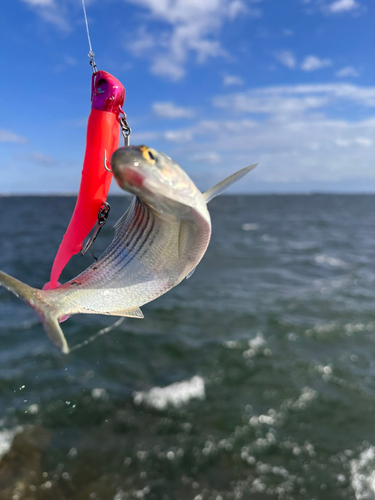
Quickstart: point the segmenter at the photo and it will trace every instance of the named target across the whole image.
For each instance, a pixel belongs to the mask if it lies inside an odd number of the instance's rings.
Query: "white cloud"
[[[373,141],[371,138],[365,137],[356,137],[354,141],[359,145],[365,147],[370,147],[373,145]]]
[[[354,67],[350,66],[346,66],[336,72],[336,76],[340,78],[351,77],[359,77],[359,73]]]
[[[169,141],[170,142],[188,142],[192,140],[193,139],[193,135],[192,131],[188,130],[175,130],[171,131],[168,131],[163,134],[165,140]]]
[[[251,92],[214,98],[213,102],[215,107],[227,108],[231,108],[235,110],[253,113],[278,114],[294,114],[311,109],[320,108],[328,102],[326,96],[315,96],[311,95],[303,96],[269,95],[260,91],[258,92]]]
[[[220,157],[217,152],[204,152],[202,153],[198,153],[194,155],[191,156],[190,159],[195,162],[202,163],[217,163],[220,161]]]
[[[337,13],[350,11],[358,8],[359,4],[354,0],[336,0],[336,1],[329,5],[328,7],[328,11],[332,13]]]
[[[125,46],[130,51],[136,56],[141,56],[151,49],[155,48],[157,46],[157,42],[151,34],[147,32],[143,25],[138,31],[137,35],[135,39],[127,42]]]
[[[366,147],[367,148],[372,147],[373,143],[372,139],[368,137],[357,137],[352,140],[350,139],[344,139],[340,137],[341,138],[339,138],[335,140],[335,144],[340,147],[348,147],[352,145],[358,145],[362,147]]]
[[[54,6],[54,1],[52,0],[22,0],[32,6],[40,6],[44,7],[49,6]]]
[[[67,6],[62,5],[62,2],[55,3],[55,0],[21,0],[26,4],[34,10],[40,17],[46,21],[51,23],[58,27],[62,30],[69,31],[70,27],[66,19],[65,11]]]
[[[60,57],[60,61],[54,68],[54,73],[59,73],[77,64],[77,60],[70,56],[66,55]]]
[[[296,64],[296,60],[294,55],[291,51],[285,50],[275,53],[275,56],[278,61],[282,64],[291,69],[295,68]]]
[[[149,14],[150,22],[156,19],[164,23],[166,27],[158,27],[157,34],[153,25],[154,36],[149,35],[149,30],[146,24],[138,30],[138,33],[129,44],[130,50],[137,56],[148,57],[151,61],[151,70],[154,74],[174,80],[180,79],[184,76],[187,59],[191,53],[195,54],[198,63],[204,63],[208,58],[226,56],[226,51],[222,48],[218,38],[222,25],[226,22],[234,20],[241,14],[245,14],[255,17],[260,15],[260,10],[247,5],[244,0],[126,0],[147,10]]]
[[[0,129],[0,142],[10,142],[19,143],[21,144],[27,142],[26,138],[12,132],[6,130]]]
[[[243,79],[237,76],[233,75],[224,75],[223,78],[223,84],[224,86],[243,85],[244,83]]]
[[[160,135],[158,132],[154,131],[147,131],[149,132],[141,131],[136,131],[131,133],[131,140],[132,144],[146,144],[152,141],[154,141],[158,139]]]
[[[319,10],[323,13],[327,15],[334,15],[342,13],[363,13],[366,9],[356,0],[300,0],[307,6],[306,11],[307,14],[311,14]]]
[[[55,166],[57,163],[56,159],[53,158],[43,153],[38,151],[34,151],[27,154],[27,159],[38,165],[48,167]]]
[[[322,107],[329,103],[335,102],[352,100],[355,103],[367,107],[375,107],[375,87],[362,87],[350,84],[342,83],[337,83],[333,84],[310,84],[300,85],[267,87],[216,97],[213,100],[213,106],[246,112],[265,113],[277,115],[287,112],[290,114]]]
[[[301,66],[301,68],[305,71],[312,71],[326,67],[331,65],[332,64],[330,60],[328,59],[321,59],[316,56],[312,55],[310,55],[305,58]]]
[[[351,141],[346,139],[338,138],[333,142],[338,146],[341,147],[347,147],[353,142]]]
[[[336,183],[346,181],[348,186],[358,179],[369,185],[375,181],[375,172],[373,165],[375,150],[375,87],[363,87],[346,84],[335,83],[331,84],[277,86],[255,89],[218,96],[213,99],[213,106],[223,108],[219,116],[226,115],[226,119],[208,117],[185,128],[164,133],[160,131],[156,141],[162,141],[160,147],[193,175],[199,162],[199,172],[196,177],[204,183],[204,188],[214,184],[230,172],[255,162],[260,162],[259,168],[239,185],[242,191],[250,190],[255,183],[261,183],[264,190],[273,189],[277,186],[284,191],[295,190],[301,187],[329,185],[333,190]],[[344,106],[349,106],[351,110],[361,108],[368,112],[368,118],[359,120],[345,120],[334,117],[337,110],[341,116]],[[250,112],[262,113],[261,118],[249,119],[245,116]],[[209,167],[214,163],[215,169]]]
[[[220,130],[231,132],[237,132],[251,129],[257,126],[257,122],[253,120],[245,119],[239,120],[224,120],[226,121],[218,120],[204,120],[200,122],[200,128],[204,130],[205,132],[210,131],[214,132]]]
[[[167,56],[158,56],[153,62],[151,66],[151,72],[158,76],[166,77],[173,81],[180,80],[185,74],[185,70],[182,65],[173,63]]]
[[[172,119],[177,118],[192,118],[194,115],[194,111],[190,108],[181,107],[177,106],[172,102],[155,102],[152,106],[153,113],[158,116]]]

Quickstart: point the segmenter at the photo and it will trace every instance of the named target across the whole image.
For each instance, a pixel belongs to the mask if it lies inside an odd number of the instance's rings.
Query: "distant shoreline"
[[[247,197],[264,196],[374,196],[375,192],[330,192],[267,192],[245,193],[229,193],[220,196],[233,197],[243,196]],[[4,193],[0,193],[0,198],[17,197],[33,197],[48,198],[52,197],[67,198],[72,198],[77,197],[78,193]],[[126,193],[122,194],[110,194],[108,198],[115,198],[130,197],[133,195]]]

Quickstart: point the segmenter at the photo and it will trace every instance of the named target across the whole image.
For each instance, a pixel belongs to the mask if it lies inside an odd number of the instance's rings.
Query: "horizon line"
[[[351,195],[355,196],[362,195],[375,195],[375,190],[373,191],[303,191],[299,192],[289,191],[282,192],[278,191],[266,191],[239,193],[224,193],[219,196],[296,196],[328,195]],[[0,198],[13,197],[77,197],[79,192],[67,193],[52,193],[0,193]],[[129,197],[134,196],[130,193],[117,193],[115,194],[109,194],[107,198],[114,197]]]

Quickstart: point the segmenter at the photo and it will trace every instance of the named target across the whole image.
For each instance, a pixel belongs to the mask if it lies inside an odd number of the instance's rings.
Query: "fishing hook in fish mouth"
[[[101,207],[98,213],[98,218],[96,226],[94,230],[93,234],[86,243],[81,251],[82,257],[86,253],[89,248],[91,248],[91,253],[95,261],[99,259],[94,255],[94,243],[103,225],[105,224],[109,214],[110,209],[110,205],[106,202],[104,202]]]

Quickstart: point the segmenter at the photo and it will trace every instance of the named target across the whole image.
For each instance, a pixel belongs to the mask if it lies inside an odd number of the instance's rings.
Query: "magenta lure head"
[[[91,93],[92,109],[96,109],[111,112],[117,115],[120,113],[125,100],[125,90],[122,84],[117,79],[107,72],[100,70],[93,74],[92,79],[92,89]]]

